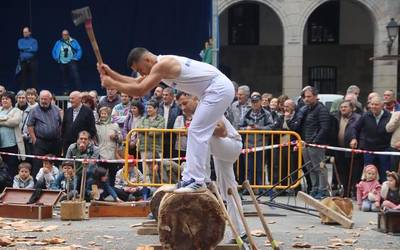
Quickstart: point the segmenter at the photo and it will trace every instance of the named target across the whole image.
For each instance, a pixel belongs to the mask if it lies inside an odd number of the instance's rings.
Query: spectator
[[[17,108],[21,110],[23,113],[28,107],[28,106],[26,98],[26,92],[24,90],[20,90],[20,92],[19,90],[16,96],[17,100],[16,107]]]
[[[197,106],[197,98],[182,92],[177,95],[177,100],[181,109],[182,109],[182,115],[180,115],[176,118],[173,129],[188,129],[192,120],[195,110]],[[182,158],[186,155],[187,139],[187,132],[178,136],[178,140],[175,143],[175,150],[179,151]]]
[[[333,115],[333,125],[331,130],[333,133],[330,141],[332,142],[331,145],[346,148],[350,148],[350,142],[352,138],[352,134],[356,123],[360,119],[361,115],[355,112],[353,112],[355,108],[353,102],[344,100],[340,105],[339,108],[340,111]],[[334,151],[335,160],[337,169],[340,177],[343,184],[344,190],[348,190],[348,182],[350,177],[351,179],[350,190],[354,190],[356,182],[362,173],[362,168],[359,164],[359,157],[354,155],[352,156],[349,153],[340,151]],[[349,176],[349,167],[351,163],[351,156],[353,159],[353,167],[352,176]],[[353,94],[347,94],[350,95],[355,95]]]
[[[36,183],[35,188],[50,189],[52,185],[53,186],[56,179],[59,174],[59,169],[55,166],[53,161],[48,158],[51,158],[55,156],[53,155],[49,154],[45,156],[49,159],[46,159],[42,160],[43,164],[42,169],[41,167],[36,177]]]
[[[147,133],[139,133],[139,151],[143,160],[159,158],[161,151],[161,132],[149,132]],[[165,121],[163,117],[157,113],[158,105],[154,100],[147,101],[146,111],[147,109],[147,115],[141,119],[137,127],[140,128],[153,128],[160,129],[164,128]],[[161,178],[158,173],[159,168],[158,164],[154,160],[145,163],[147,169],[144,170],[144,174],[146,178],[146,182],[156,183],[154,181],[159,181]]]
[[[204,46],[203,50],[201,50],[200,55],[202,62],[209,63],[207,64],[212,64],[212,55],[213,57],[212,50],[212,43],[211,43],[208,41],[206,41],[204,45]],[[211,41],[212,41],[211,37],[210,40]]]
[[[229,109],[228,113],[227,118],[232,124],[235,128],[235,130],[239,128],[241,123],[243,120],[245,115],[251,108],[250,99],[249,101],[250,93],[250,89],[247,85],[243,85],[238,87],[238,91],[237,96],[238,100],[232,103],[230,107],[227,109]]]
[[[117,194],[120,199],[124,201],[132,201],[140,199],[146,200],[149,196],[149,189],[145,187],[139,186],[129,186],[123,175],[123,169],[120,169],[117,173],[115,177],[115,181],[114,190]],[[132,163],[128,165],[128,178],[130,182],[135,183],[144,183],[144,176],[136,166]]]
[[[152,99],[154,99],[159,103],[161,103],[163,98],[163,87],[159,86],[155,88],[154,93]]]
[[[55,181],[51,187],[52,190],[61,190],[67,193],[64,195],[59,199],[62,200],[66,200],[64,199],[70,200],[77,196],[78,192],[78,180],[75,174],[74,167],[74,163],[71,161],[64,161],[61,166],[62,171],[57,177]]]
[[[377,168],[373,165],[367,165],[364,167],[363,174],[361,180],[357,185],[357,204],[360,210],[365,212],[372,211],[376,212],[379,211],[381,196],[381,186],[378,180],[379,176]]]
[[[34,188],[34,180],[32,176],[30,175],[31,165],[30,163],[26,162],[21,162],[18,166],[18,174],[14,177],[13,182],[13,188],[25,188],[23,189],[30,188]]]
[[[367,105],[365,111],[371,110],[370,109],[370,103],[372,98],[376,97],[380,97],[380,95],[376,92],[372,92],[368,95],[367,100]]]
[[[386,126],[392,116],[388,111],[383,109],[383,103],[380,97],[373,97],[370,102],[370,110],[362,115],[362,116],[355,125],[350,146],[354,148],[358,147],[365,150],[376,151],[386,151],[390,150],[390,145],[391,133],[386,132]],[[383,182],[386,171],[390,169],[390,155],[379,155],[366,153],[364,156],[364,166],[372,164],[378,166],[379,174]]]
[[[279,118],[280,120],[281,114],[279,104],[279,102],[278,98],[272,98],[269,105],[269,111],[271,114],[273,122],[276,122]]]
[[[26,97],[28,105],[32,108],[36,106],[37,104],[38,106],[37,100],[38,96],[37,92],[35,88],[28,88],[26,91]]]
[[[390,141],[391,151],[396,152],[400,152],[400,111],[397,111],[393,112],[389,121],[386,125],[386,131],[389,133],[393,133]],[[400,161],[400,156],[396,155],[391,155],[390,158],[390,166],[391,166],[390,170],[393,171],[400,171],[399,163]]]
[[[130,103],[131,99],[127,94],[123,93],[122,92],[120,96],[121,98],[121,103],[117,104],[112,110],[111,116],[112,120],[113,123],[117,123],[120,128],[122,128],[127,117],[129,113],[130,107]]]
[[[115,159],[115,155],[119,144],[122,140],[121,131],[118,125],[111,122],[111,109],[107,107],[102,107],[99,111],[100,116],[99,121],[96,125],[96,127],[98,138],[98,145],[99,149],[100,159],[111,160]],[[115,175],[121,165],[118,163],[100,163],[99,165],[107,169],[109,173],[110,183],[114,186],[115,179]]]
[[[16,107],[22,111],[22,118],[21,122],[19,126],[23,137],[25,149],[26,154],[33,154],[31,141],[30,139],[28,130],[27,125],[28,117],[31,110],[31,107],[28,105],[26,97],[26,93],[24,90],[20,90],[17,94],[17,103]]]
[[[25,149],[21,131],[19,126],[21,122],[22,118],[22,112],[18,108],[14,108],[15,102],[15,98],[12,92],[7,91],[3,95],[1,100],[2,102],[2,107],[0,107],[0,150],[1,152],[25,154]],[[3,155],[4,162],[8,165],[9,175],[13,176],[17,173],[18,157],[9,155]]]
[[[81,95],[79,91],[73,91],[69,96],[71,107],[66,110],[62,124],[63,148],[64,155],[67,151],[68,147],[76,141],[78,137],[79,132],[83,130],[87,131],[92,137],[91,139],[96,138],[97,134],[95,124],[95,118],[91,109],[83,105],[81,101]]]
[[[103,201],[107,196],[111,195],[114,201],[118,202],[122,201],[118,198],[117,194],[111,186],[109,181],[108,172],[105,168],[100,167],[95,169],[93,175],[93,179],[89,180],[88,181],[88,192],[90,192],[90,195],[93,199]],[[96,195],[93,189],[93,185],[97,186],[99,191],[99,195],[97,198]]]
[[[40,102],[38,106],[34,107],[31,111],[27,122],[27,126],[29,133],[29,138],[26,139],[27,144],[31,147],[29,142],[32,142],[32,150],[35,155],[43,156],[48,154],[57,155],[57,156],[61,155],[61,118],[59,110],[51,103],[52,96],[48,90],[42,90],[40,93]],[[41,160],[35,159],[33,161],[33,175],[36,175],[42,164]]]
[[[82,94],[82,104],[91,109],[95,118],[96,123],[97,122],[99,118],[94,97],[88,94]]]
[[[174,93],[172,88],[168,87],[163,90],[163,101],[159,104],[158,113],[163,116],[165,121],[164,128],[169,129],[173,129],[175,121],[178,115],[182,114],[181,110],[174,100],[175,98]],[[175,144],[176,139],[176,135],[172,133],[172,140],[169,132],[164,134],[163,148],[163,152],[164,152],[163,156],[166,158],[172,158],[177,156],[177,152],[173,148]],[[172,155],[170,154],[172,151]]]
[[[0,85],[0,98],[6,91],[6,90],[4,86],[2,85]]]
[[[97,106],[99,101],[98,94],[96,90],[91,90],[90,92],[89,90],[89,94],[93,99],[95,103],[96,110],[97,110]]]
[[[354,94],[356,101],[355,108],[358,110],[363,110],[362,104],[357,100],[359,96],[360,92],[360,88],[356,85],[351,85],[347,88],[346,93],[346,95],[350,94]],[[330,113],[335,113],[339,111],[339,107],[341,102],[344,100],[349,100],[345,98],[339,98],[332,102],[331,108],[330,109]]]
[[[318,91],[313,87],[309,86],[303,90],[302,94],[305,105],[299,111],[296,119],[292,123],[290,127],[295,130],[300,129],[302,138],[306,143],[310,143],[324,145],[328,143],[328,138],[330,126],[330,121],[329,112],[325,106],[318,101]],[[319,199],[328,196],[327,187],[328,189],[328,182],[327,169],[325,166],[321,167],[321,162],[323,162],[325,158],[325,149],[313,147],[305,147],[303,150],[303,154],[304,162],[311,162],[311,169],[310,173],[311,185],[311,194],[314,198]]]
[[[90,139],[90,133],[86,131],[81,131],[78,136],[77,141],[69,146],[66,154],[66,158],[84,159],[88,161],[78,162],[77,161],[76,166],[75,173],[78,179],[78,191],[80,188],[80,181],[82,174],[82,170],[83,166],[87,167],[87,179],[91,178],[95,168],[98,167],[96,163],[88,160],[93,159],[99,159],[99,148],[92,143]]]
[[[270,106],[270,102],[273,96],[271,95],[273,94],[267,93],[263,93],[262,96],[262,107],[267,110],[270,111],[269,104]]]
[[[113,109],[117,104],[121,103],[121,100],[120,95],[119,95],[117,90],[115,89],[106,89],[106,96],[104,96],[101,98],[100,99],[98,106],[99,109],[105,106],[111,108],[109,109]]]
[[[69,79],[70,77],[75,85],[75,89],[81,89],[81,85],[79,73],[78,68],[78,62],[82,56],[82,50],[77,40],[71,37],[68,30],[62,30],[62,38],[56,42],[53,48],[52,52],[52,56],[55,61],[59,64],[62,76],[62,80],[64,85],[64,90],[66,94],[69,90]]]
[[[251,109],[247,111],[240,126],[241,129],[246,130],[271,130],[273,123],[272,117],[270,113],[262,108],[261,103],[261,95],[253,95],[251,98]],[[262,160],[265,159],[264,150],[258,150],[253,153],[253,152],[247,154],[247,159],[246,159],[248,167],[247,171],[243,171],[243,173],[247,172],[248,175],[244,177],[249,180],[250,184],[255,185],[261,185],[265,184],[263,180],[263,169],[265,162]],[[244,140],[246,148],[254,148],[259,147],[265,145],[265,142],[268,142],[264,135],[257,134],[259,136],[248,134],[247,133]]]
[[[278,102],[277,107],[278,107],[277,109],[280,114],[282,114],[284,109],[284,102],[290,98],[286,95],[280,95],[278,98]]]
[[[124,123],[124,125],[122,131],[122,138],[124,138],[125,139],[127,135],[132,129],[136,128],[140,120],[143,116],[144,112],[144,108],[143,104],[139,101],[135,101],[137,100],[131,102],[130,111],[128,116]],[[136,155],[136,152],[137,134],[135,133],[131,135],[131,138],[129,146],[129,151],[131,155]]]
[[[363,110],[361,104],[357,101],[357,97],[356,95],[352,93],[345,94],[344,101],[350,101],[354,107],[352,112],[353,112],[357,113],[361,115],[363,112]],[[340,102],[339,105],[340,107]]]
[[[20,85],[20,89],[24,89],[28,86],[36,87],[37,83],[37,72],[38,70],[37,59],[38,43],[36,39],[31,36],[31,32],[29,27],[23,27],[23,38],[18,39],[18,48],[19,52],[18,63],[16,73],[18,77],[18,81]]]
[[[389,209],[393,209],[400,210],[400,177],[398,173],[396,172],[387,172],[387,181],[382,184],[381,194],[381,198],[384,200],[382,204],[382,207],[384,210]]]
[[[383,95],[384,103],[384,109],[390,112],[400,111],[400,105],[396,100],[394,92],[391,90],[386,90]]]
[[[8,168],[7,164],[3,161],[1,155],[0,158],[0,193],[2,193],[5,188],[8,187],[12,187],[13,183],[12,177],[9,174]]]

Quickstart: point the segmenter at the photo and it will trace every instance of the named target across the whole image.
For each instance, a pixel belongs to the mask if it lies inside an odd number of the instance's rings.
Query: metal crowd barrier
[[[290,131],[246,130],[239,131],[242,137],[243,145],[242,153],[238,158],[233,167],[237,181],[241,184],[244,180],[248,179],[253,188],[264,189],[273,187],[277,189],[293,189],[300,185],[299,177],[302,175],[301,169],[302,163],[302,147],[301,138],[296,132]],[[187,137],[187,129],[141,129],[137,128],[130,131],[127,135],[125,141],[124,157],[125,161],[124,168],[124,177],[128,184],[134,186],[142,186],[157,187],[166,184],[174,184],[179,180],[185,164],[185,160],[184,142]],[[129,180],[129,174],[128,170],[129,166],[134,167],[141,171],[144,177],[144,181],[140,183],[138,170],[135,183]],[[135,142],[136,150],[134,157],[134,161],[129,161],[130,156],[130,146],[131,142]]]

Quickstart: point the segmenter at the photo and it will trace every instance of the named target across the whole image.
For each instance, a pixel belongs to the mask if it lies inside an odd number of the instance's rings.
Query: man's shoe
[[[176,193],[180,193],[195,192],[204,191],[206,188],[206,186],[204,182],[196,182],[193,178],[188,181],[182,181],[177,184],[178,185],[179,185],[177,189],[173,192]]]
[[[243,242],[248,244],[249,243],[247,234],[245,233],[244,233],[240,235],[240,239],[241,238]],[[230,239],[228,242],[228,244],[237,244],[236,239]]]

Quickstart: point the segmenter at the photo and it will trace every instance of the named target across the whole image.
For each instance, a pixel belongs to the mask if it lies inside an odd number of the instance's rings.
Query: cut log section
[[[165,185],[163,186],[162,186],[155,191],[150,202],[150,210],[155,220],[158,220],[158,212],[161,201],[165,194],[166,194],[165,189],[171,186],[169,185]]]
[[[302,198],[305,203],[310,205],[312,206],[322,214],[326,216],[332,220],[335,221],[340,224],[345,228],[352,228],[354,224],[354,222],[337,212],[323,204],[309,195],[308,195],[302,191],[298,192],[297,197]]]
[[[184,250],[191,249],[200,249],[204,250],[213,249],[217,246],[219,242],[223,240],[225,228],[225,218],[217,200],[213,194],[206,189],[204,192],[188,193],[167,193],[161,201],[158,217],[159,238],[164,249]]]

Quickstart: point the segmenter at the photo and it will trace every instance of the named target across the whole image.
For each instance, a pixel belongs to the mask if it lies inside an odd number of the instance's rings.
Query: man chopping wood
[[[115,88],[124,93],[135,96],[142,96],[158,85],[161,81],[173,88],[193,95],[198,97],[200,101],[197,108],[188,131],[187,152],[187,166],[182,174],[182,180],[175,185],[174,190],[179,193],[198,191],[205,188],[206,168],[206,163],[209,146],[209,141],[212,136],[218,121],[222,119],[224,113],[234,98],[234,87],[231,81],[221,72],[214,66],[187,58],[173,55],[157,56],[144,48],[134,48],[128,55],[127,63],[129,68],[140,73],[144,77],[137,79],[122,75],[114,71],[107,64],[100,64],[98,67],[102,84],[106,88]]]

